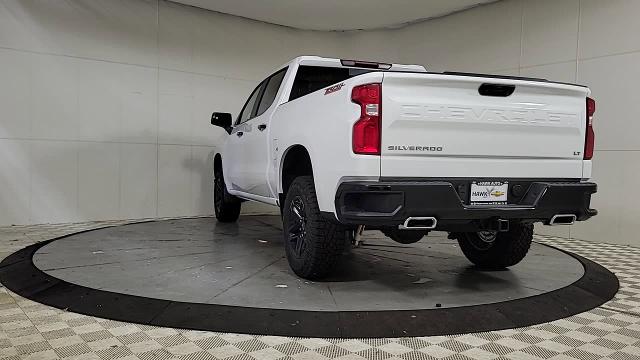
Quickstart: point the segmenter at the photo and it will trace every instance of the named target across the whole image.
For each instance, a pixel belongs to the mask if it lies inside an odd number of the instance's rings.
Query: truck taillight
[[[584,158],[586,160],[592,159],[594,150],[594,144],[595,136],[593,128],[593,116],[595,112],[595,100],[591,98],[587,97],[586,100],[586,111],[587,115],[586,122],[586,133],[585,137]]]
[[[360,117],[353,126],[352,147],[354,153],[359,154],[376,155],[380,155],[381,151],[381,83],[372,83],[353,87],[351,101],[361,106],[361,112]]]

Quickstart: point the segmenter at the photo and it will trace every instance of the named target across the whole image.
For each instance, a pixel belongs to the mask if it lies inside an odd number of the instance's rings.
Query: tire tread
[[[285,214],[294,196],[303,196],[307,213],[307,248],[302,259],[297,259],[289,245],[288,234],[285,228],[284,235],[285,247],[287,258],[292,269],[298,276],[308,279],[319,279],[329,275],[344,249],[346,241],[346,228],[337,222],[325,218],[321,213],[318,205],[313,176],[300,176],[293,181],[286,196],[283,212],[283,223],[286,228]]]
[[[217,172],[214,177],[222,179],[223,184],[222,185],[224,192],[220,209],[216,209],[214,200],[214,210],[216,218],[219,222],[228,223],[236,222],[239,217],[241,209],[241,201],[234,196],[228,193],[222,172]],[[214,184],[214,192],[216,191]]]
[[[508,232],[502,233],[498,233],[495,241],[491,247],[485,250],[479,250],[471,244],[470,237],[478,235],[475,233],[458,233],[453,236],[458,240],[460,247],[464,254],[471,262],[480,267],[497,269],[509,267],[517,264],[524,259],[530,248],[533,236],[533,224],[512,223]]]

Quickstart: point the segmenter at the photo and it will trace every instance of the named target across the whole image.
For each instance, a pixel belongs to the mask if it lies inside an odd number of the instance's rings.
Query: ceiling
[[[442,16],[481,4],[496,1],[494,0],[258,0],[171,0],[175,2],[279,25],[302,29],[332,31],[366,29],[391,28],[398,27],[414,22]]]

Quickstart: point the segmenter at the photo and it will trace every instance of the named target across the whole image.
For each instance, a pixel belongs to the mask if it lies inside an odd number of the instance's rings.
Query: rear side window
[[[263,93],[257,112],[255,116],[259,116],[263,114],[272,104],[275,99],[277,93],[279,89],[283,79],[286,73],[287,68],[285,68],[276,73],[269,78]]]
[[[308,94],[358,75],[370,72],[372,70],[363,69],[335,67],[309,66],[299,66],[292,88],[289,101],[293,100]]]

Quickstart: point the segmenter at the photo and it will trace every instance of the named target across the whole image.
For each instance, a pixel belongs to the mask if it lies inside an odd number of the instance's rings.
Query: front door
[[[248,122],[252,118],[258,103],[262,90],[264,82],[254,89],[244,106],[234,124],[233,129],[228,139],[225,143],[223,154],[223,166],[225,181],[227,185],[228,189],[243,192],[248,192],[249,186],[247,180],[249,176],[249,151],[248,142],[250,126]]]
[[[280,90],[280,86],[288,68],[284,68],[264,80],[253,92],[242,111],[232,132],[230,142],[228,140],[230,157],[232,165],[230,166],[232,174],[226,176],[230,181],[232,189],[248,194],[268,198],[275,198],[275,189],[270,188],[268,178],[268,171],[271,151],[270,146],[270,122],[276,107],[274,103]]]

